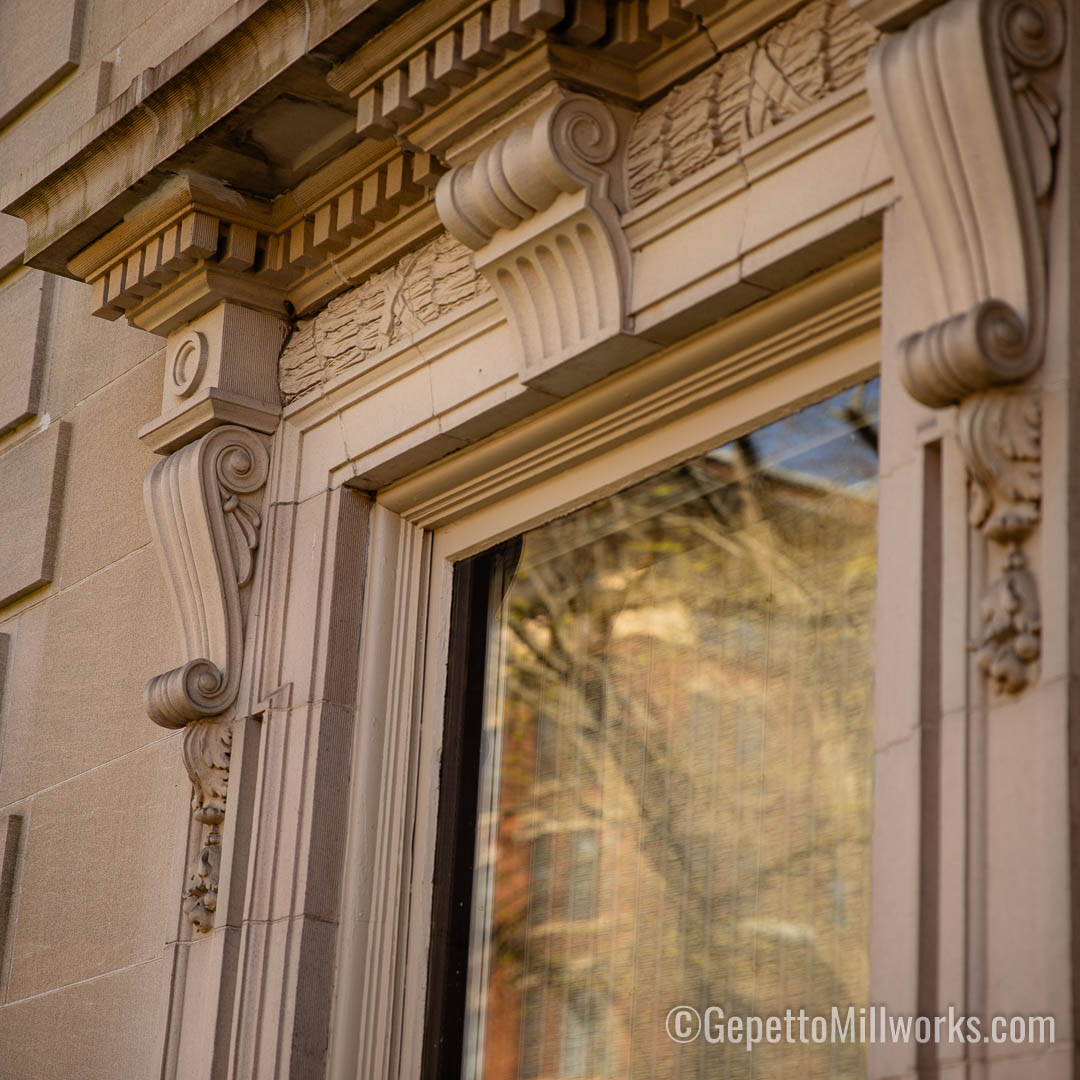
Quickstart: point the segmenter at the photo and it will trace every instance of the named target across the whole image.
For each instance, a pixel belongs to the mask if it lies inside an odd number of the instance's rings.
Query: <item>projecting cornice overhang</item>
[[[798,0],[345,0],[242,0],[160,65],[148,70],[68,141],[24,168],[0,193],[0,206],[28,224],[27,263],[97,285],[96,313],[108,318],[126,315],[135,325],[163,334],[198,314],[199,303],[161,303],[161,295],[177,275],[140,263],[158,236],[140,233],[176,210],[178,186],[188,183],[205,194],[214,185],[241,220],[222,219],[216,262],[260,276],[259,296],[280,311],[308,311],[440,228],[432,195],[441,173],[466,161],[550,104],[552,89],[593,94],[619,110],[647,107],[674,83],[693,74],[803,6]],[[196,247],[172,267],[208,257]],[[226,253],[231,236],[245,243]],[[220,298],[211,289],[202,307]],[[619,211],[629,209],[612,190]]]
[[[332,158],[359,142],[349,99],[326,83],[325,73],[393,19],[409,0],[241,0],[158,66],[147,70],[68,140],[22,170],[0,193],[0,206],[27,223],[27,263],[59,274],[74,276],[67,263],[77,252],[105,234],[178,173],[201,172],[258,197],[271,198],[299,183]]]

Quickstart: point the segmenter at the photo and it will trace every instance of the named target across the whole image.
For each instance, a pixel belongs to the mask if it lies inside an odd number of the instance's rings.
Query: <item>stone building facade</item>
[[[251,0],[134,4],[127,0],[0,0],[0,784],[0,1079],[9,1080],[693,1076],[811,1076],[1043,1078],[1075,1076],[1077,798],[1074,478],[1073,261],[1080,225],[1070,162],[1080,131],[1079,15],[1071,0]],[[669,1037],[673,1007],[758,1012],[878,1004],[897,1015],[1054,1018],[1054,1040],[879,1042],[825,1055],[764,1046],[739,1059]]]

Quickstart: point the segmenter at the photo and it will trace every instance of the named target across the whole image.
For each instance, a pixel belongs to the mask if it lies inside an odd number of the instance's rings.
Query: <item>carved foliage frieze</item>
[[[436,191],[436,209],[451,235],[476,252],[476,265],[493,287],[521,344],[521,380],[539,388],[560,392],[561,366],[584,353],[609,345],[628,329],[630,253],[611,194],[609,168],[621,143],[616,116],[602,101],[583,95],[569,95],[544,110],[532,123],[518,128],[482,152],[475,161],[454,168],[442,178]]]
[[[696,77],[670,91],[659,102],[642,112],[636,121],[627,147],[627,174],[632,202],[637,205],[706,165],[713,159],[737,149],[742,143],[862,77],[870,52],[881,35],[850,11],[847,0],[814,0],[796,14],[755,39],[725,54]]]
[[[183,905],[184,912],[197,930],[206,931],[212,928],[216,912],[221,860],[222,829],[225,818],[232,736],[231,724],[222,720],[204,720],[189,724],[185,733],[183,751],[184,762],[193,786],[192,815],[199,826],[200,834],[196,855],[188,869]]]
[[[934,408],[958,405],[958,428],[972,490],[971,521],[1000,553],[1001,573],[984,592],[981,627],[972,646],[979,667],[997,689],[1015,694],[1031,682],[1041,649],[1038,589],[1024,545],[1040,520],[1040,404],[1030,388],[1020,386],[1041,366],[1046,344],[1047,306],[1046,214],[1053,182],[1060,107],[1056,81],[1065,40],[1065,10],[1059,0],[953,0],[884,42],[867,71],[872,99],[911,222],[920,230],[931,270],[924,299],[937,305],[939,320],[900,342],[900,378],[915,399]]]
[[[371,275],[362,284],[338,296],[316,315],[298,321],[283,349],[279,361],[280,390],[286,404],[329,382],[339,373],[366,364],[392,345],[429,325],[465,303],[491,294],[490,285],[476,270],[471,252],[445,233],[403,257],[387,269]]]

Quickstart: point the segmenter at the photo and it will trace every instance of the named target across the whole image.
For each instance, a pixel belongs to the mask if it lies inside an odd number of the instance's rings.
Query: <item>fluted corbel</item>
[[[436,191],[437,212],[450,234],[476,252],[476,266],[492,285],[520,344],[520,374],[524,383],[557,394],[566,393],[646,352],[632,337],[628,314],[631,270],[630,252],[612,196],[613,179],[618,173],[623,142],[619,120],[605,102],[577,93],[563,98],[467,162],[442,175]]]
[[[983,623],[972,646],[979,666],[998,690],[1016,693],[1032,682],[1040,652],[1039,594],[1024,545],[1040,519],[1040,403],[1029,383],[1044,359],[1047,328],[1046,213],[1053,182],[1060,107],[1056,84],[1065,38],[1065,10],[1059,0],[952,0],[883,42],[867,68],[869,90],[899,189],[928,254],[927,305],[936,304],[940,315],[933,324],[906,336],[899,345],[900,379],[914,399],[935,409],[958,405],[958,430],[972,485],[971,524],[1002,552],[1002,575],[986,589],[982,607]]]

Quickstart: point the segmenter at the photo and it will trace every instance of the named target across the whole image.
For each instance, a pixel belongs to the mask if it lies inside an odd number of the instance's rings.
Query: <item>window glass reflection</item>
[[[867,1004],[878,385],[876,379],[824,401],[528,533],[494,585],[488,647],[463,1076],[476,1079],[615,1078],[858,1077],[865,1073],[864,1050],[854,1045],[738,1047],[670,1042],[664,1020],[673,1005],[720,1005],[726,1013],[770,1016],[791,1008],[827,1014],[832,1005]]]

